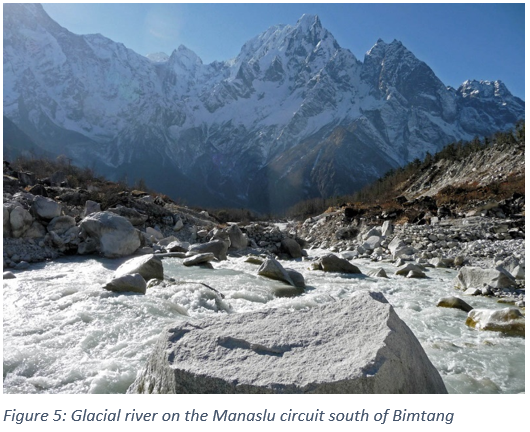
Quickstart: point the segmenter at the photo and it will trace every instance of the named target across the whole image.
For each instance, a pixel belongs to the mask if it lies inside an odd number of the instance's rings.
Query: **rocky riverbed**
[[[174,322],[213,315],[252,312],[271,308],[304,309],[348,299],[363,290],[381,292],[410,328],[441,375],[449,392],[475,393],[524,392],[524,316],[525,306],[524,205],[519,196],[515,212],[488,210],[463,215],[441,214],[419,223],[397,223],[381,214],[381,218],[359,218],[351,208],[338,208],[302,222],[263,222],[221,225],[207,213],[189,209],[139,191],[124,191],[110,200],[98,200],[97,190],[72,189],[63,183],[22,187],[28,176],[4,176],[4,225],[3,234],[4,296],[4,392],[125,392],[144,366],[161,331]],[[438,307],[440,299],[458,297],[471,307],[457,308]],[[147,274],[135,262],[124,263],[134,256],[137,260],[155,262]],[[45,353],[42,359],[36,355],[36,350]],[[118,269],[123,262],[129,270]]]

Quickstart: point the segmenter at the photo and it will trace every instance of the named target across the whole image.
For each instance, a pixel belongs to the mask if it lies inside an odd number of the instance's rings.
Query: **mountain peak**
[[[318,16],[317,15],[307,14],[303,14],[297,22],[296,26],[306,31],[310,29],[314,26],[317,28],[322,28],[322,25],[320,20]]]

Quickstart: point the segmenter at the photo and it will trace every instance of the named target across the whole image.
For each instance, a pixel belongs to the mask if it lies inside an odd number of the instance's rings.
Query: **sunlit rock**
[[[360,291],[350,299],[302,310],[272,309],[252,313],[236,314],[181,323],[163,332],[146,366],[129,389],[128,393],[366,393],[447,393],[444,383],[411,330],[404,324],[381,294]]]

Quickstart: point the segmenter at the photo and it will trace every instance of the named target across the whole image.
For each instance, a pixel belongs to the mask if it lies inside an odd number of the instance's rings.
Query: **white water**
[[[164,259],[165,275],[183,283],[167,288],[153,287],[144,295],[110,293],[101,288],[123,260],[72,257],[53,262],[33,265],[29,271],[17,273],[17,279],[3,281],[4,393],[124,393],[143,367],[161,330],[175,321],[229,312],[236,313],[272,307],[305,308],[347,297],[359,289],[369,289],[382,292],[419,339],[430,359],[440,372],[450,393],[517,393],[525,391],[525,338],[507,337],[495,332],[481,332],[465,327],[466,313],[459,310],[435,307],[437,299],[455,293],[451,283],[457,273],[452,269],[430,269],[427,273],[430,279],[412,280],[393,275],[395,267],[387,263],[381,265],[365,260],[354,261],[365,274],[369,268],[383,266],[391,278],[385,279],[358,275],[348,276],[309,271],[307,262],[283,262],[284,266],[294,268],[304,274],[308,288],[303,295],[296,297],[275,297],[273,291],[287,286],[256,275],[258,266],[235,259],[214,264],[215,270],[183,267],[179,259]],[[474,308],[501,308],[506,306],[486,298],[465,298]],[[223,293],[226,299],[219,301],[211,290],[197,283],[201,281]]]

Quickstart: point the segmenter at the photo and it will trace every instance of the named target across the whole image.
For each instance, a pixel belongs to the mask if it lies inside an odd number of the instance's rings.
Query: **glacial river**
[[[258,276],[256,266],[235,258],[214,264],[215,270],[184,267],[179,259],[171,258],[164,259],[165,275],[176,279],[179,283],[168,288],[150,288],[146,295],[118,294],[106,291],[101,287],[123,261],[94,258],[69,257],[53,262],[34,264],[29,271],[16,273],[17,279],[3,281],[3,358],[4,393],[124,393],[143,367],[161,330],[176,321],[226,313],[238,313],[273,307],[296,309],[311,307],[351,296],[355,291],[366,289],[382,292],[418,338],[432,362],[439,371],[450,393],[519,393],[525,391],[525,339],[471,329],[465,325],[466,313],[459,310],[435,307],[439,297],[455,294],[452,284],[457,272],[449,269],[427,269],[428,279],[412,280],[393,275],[396,269],[392,264],[357,260],[353,262],[365,273],[371,268],[383,267],[390,277],[386,279],[358,275],[344,276],[308,270],[309,262],[283,262],[283,266],[293,268],[304,274],[308,288],[304,294],[296,297],[282,297],[274,294],[287,286]],[[476,308],[501,308],[506,306],[487,298],[470,297],[465,300]],[[221,302],[212,291],[196,282],[202,282],[225,294]],[[308,251],[313,256],[324,251]]]

